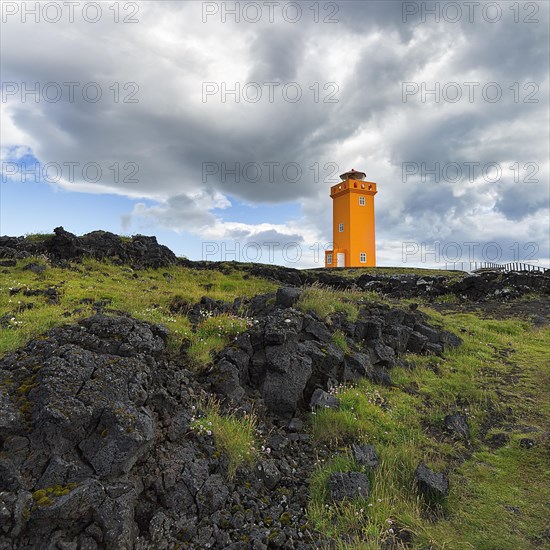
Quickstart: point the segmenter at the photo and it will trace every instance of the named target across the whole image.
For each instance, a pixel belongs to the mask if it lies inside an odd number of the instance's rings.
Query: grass
[[[192,304],[198,302],[202,296],[206,295],[214,299],[223,299],[230,302],[236,298],[272,291],[277,287],[274,283],[252,276],[245,278],[246,273],[234,270],[225,275],[215,270],[196,270],[175,266],[158,270],[150,269],[137,271],[95,260],[85,260],[80,264],[73,264],[72,269],[49,268],[39,275],[23,268],[31,262],[44,264],[44,260],[35,258],[18,261],[16,268],[11,268],[9,274],[0,275],[0,316],[9,315],[8,327],[0,334],[0,355],[17,348],[51,328],[83,318],[92,314],[98,301],[105,301],[107,308],[127,313],[139,319],[153,323],[161,323],[168,327],[170,334],[168,345],[170,350],[177,351],[184,339],[196,344],[191,353],[195,362],[208,361],[211,353],[224,345],[239,327],[244,327],[245,319],[219,319],[224,329],[219,338],[213,327],[207,324],[197,333],[193,332],[191,324],[183,311],[174,310],[173,303],[176,296],[180,302]],[[45,296],[24,296],[26,289],[44,289],[56,286],[59,294],[59,303],[50,304]],[[205,340],[203,332],[210,333],[206,341],[200,342],[201,338]]]
[[[392,537],[392,531],[405,530],[412,534],[419,534],[419,528],[414,519],[422,514],[421,502],[414,488],[413,474],[417,457],[405,446],[385,449],[380,453],[380,462],[375,474],[356,465],[352,457],[343,453],[336,455],[326,463],[318,465],[312,477],[310,490],[311,502],[308,512],[310,520],[319,530],[338,540],[343,533],[355,541],[352,545],[341,545],[347,548],[378,548]],[[338,503],[331,503],[327,493],[327,482],[331,473],[341,471],[362,471],[368,474],[371,481],[371,492],[368,499],[345,500]]]
[[[337,346],[345,353],[349,352],[349,347],[346,336],[345,335],[341,330],[336,330],[332,335],[332,339],[333,343]]]
[[[217,449],[225,455],[228,461],[227,475],[229,479],[233,479],[239,467],[244,464],[253,467],[258,455],[258,446],[255,435],[257,420],[255,414],[245,414],[240,418],[234,412],[227,415],[221,415],[219,403],[212,398],[203,406],[198,408],[203,413],[191,423],[192,428],[201,434],[213,437]]]
[[[337,290],[329,288],[325,288],[319,285],[313,285],[303,290],[296,307],[306,313],[312,311],[317,314],[320,318],[325,319],[331,315],[337,313],[344,313],[350,321],[355,321],[358,316],[360,306],[369,301],[382,301],[382,298],[377,294],[373,292],[365,292],[350,290]]]
[[[409,548],[458,549],[503,549],[536,548],[544,546],[541,535],[547,526],[550,478],[548,458],[549,444],[544,434],[550,424],[550,404],[546,394],[550,383],[550,328],[536,328],[522,320],[481,319],[472,314],[449,314],[444,316],[428,308],[422,308],[432,320],[461,335],[464,345],[445,353],[442,358],[410,355],[406,358],[415,368],[396,368],[390,371],[394,387],[378,389],[366,380],[353,387],[341,387],[335,391],[341,402],[340,410],[325,409],[312,414],[312,436],[317,445],[329,445],[334,458],[318,466],[311,480],[309,514],[312,524],[324,534],[339,540],[339,549],[379,549],[398,532],[406,531],[412,542]],[[380,466],[373,479],[372,494],[368,502],[346,502],[335,506],[327,501],[326,482],[331,471],[346,471],[357,469],[346,450],[352,441],[374,444],[380,457]],[[427,518],[427,509],[415,491],[414,470],[422,460],[435,470],[449,472],[451,492],[433,521]],[[460,410],[467,415],[471,430],[470,442],[458,441],[445,434],[443,424],[444,415]],[[504,432],[510,440],[501,447],[493,449],[483,436],[493,432]],[[535,447],[525,450],[518,442],[526,436],[535,440]],[[536,431],[525,434],[522,425]]]
[[[210,316],[206,315],[204,320],[198,324],[195,333],[184,332],[184,336],[190,335],[190,345],[187,350],[188,356],[194,366],[200,370],[209,364],[214,353],[220,351],[225,347],[239,334],[247,330],[252,325],[249,320],[230,314],[219,314],[221,315]]]
[[[47,241],[55,236],[53,233],[29,233],[25,235],[26,240],[32,243],[39,244],[40,244]]]

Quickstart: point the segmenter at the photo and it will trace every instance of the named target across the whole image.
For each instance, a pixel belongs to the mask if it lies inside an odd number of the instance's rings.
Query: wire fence
[[[542,266],[524,263],[522,262],[513,262],[501,264],[492,262],[471,261],[469,262],[459,262],[445,263],[445,270],[456,270],[472,272],[483,270],[495,270],[507,272],[518,271],[538,271],[543,272],[550,268]]]

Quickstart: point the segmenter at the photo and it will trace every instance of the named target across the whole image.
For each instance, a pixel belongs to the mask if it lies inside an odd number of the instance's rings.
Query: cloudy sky
[[[318,265],[331,238],[331,202],[328,192],[340,173],[353,168],[362,170],[379,185],[376,200],[378,265],[444,265],[445,260],[518,260],[549,265],[549,2],[402,2],[398,1],[284,2],[208,2],[190,1],[38,3],[2,1],[1,57],[2,129],[1,235],[49,232],[58,225],[79,234],[101,228],[123,234],[153,234],[179,254],[195,259],[261,261],[302,267]]]

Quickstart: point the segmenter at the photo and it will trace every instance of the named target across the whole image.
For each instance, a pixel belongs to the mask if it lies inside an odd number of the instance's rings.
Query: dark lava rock
[[[304,330],[304,339],[311,339],[323,343],[327,343],[331,342],[332,336],[330,331],[324,322],[318,321],[312,319],[306,318],[304,324],[303,330]]]
[[[259,463],[258,468],[261,478],[265,484],[268,489],[273,490],[277,485],[281,478],[281,474],[274,460],[264,460]]]
[[[293,307],[300,297],[302,291],[298,288],[290,287],[282,287],[277,290],[276,295],[276,304],[282,307],[286,308]]]
[[[44,272],[46,270],[46,266],[43,264],[38,264],[34,262],[31,262],[23,267],[23,270],[28,270],[36,274],[40,274]]]
[[[242,399],[245,393],[239,378],[239,368],[229,361],[224,359],[217,363],[212,370],[209,378],[211,382],[212,390],[216,393],[224,396],[233,402],[237,403]]]
[[[357,352],[353,352],[346,355],[344,361],[344,368],[342,378],[342,382],[356,382],[363,378],[367,378],[376,383],[383,385],[390,385],[391,383],[389,375],[386,369],[381,365],[373,365],[370,357],[379,357],[374,350],[369,355]]]
[[[461,413],[455,413],[453,414],[447,415],[444,419],[445,426],[448,431],[462,439],[467,440],[470,435],[470,431],[466,416]]]
[[[292,418],[289,423],[288,426],[288,431],[290,432],[297,433],[303,431],[304,421],[298,418]]]
[[[4,448],[12,448],[17,442],[17,452],[11,452],[6,464],[11,481],[0,475],[1,489],[14,492],[17,500],[29,495],[30,500],[25,506],[14,504],[6,530],[21,541],[13,547],[39,547],[69,520],[92,522],[94,517],[101,523],[102,540],[109,546],[127,547],[136,533],[133,522],[129,518],[136,495],[133,483],[118,484],[117,477],[126,475],[151,447],[155,433],[155,421],[153,413],[146,403],[156,362],[164,348],[167,333],[165,329],[124,317],[118,318],[94,316],[75,325],[53,329],[42,339],[31,342],[24,348],[0,360],[0,379],[11,387],[2,399],[2,419],[0,434]]]
[[[494,449],[499,448],[505,446],[509,442],[510,438],[508,434],[501,432],[494,434],[487,437],[486,440],[487,445]]]
[[[352,444],[352,454],[354,458],[357,465],[366,467],[374,470],[378,467],[379,463],[379,459],[374,446],[372,445],[362,445]]]
[[[418,332],[413,331],[410,336],[407,345],[407,350],[416,353],[421,353],[425,348],[429,340],[426,336]]]
[[[527,438],[522,438],[519,442],[519,446],[524,449],[529,449],[535,446],[535,442],[533,439]]]
[[[298,270],[281,266],[256,264],[250,269],[250,273],[256,276],[274,280],[286,285],[299,286],[303,285],[302,273]]]
[[[296,411],[303,397],[303,392],[311,373],[311,359],[305,354],[301,344],[294,346],[287,344],[282,344],[267,348],[265,355],[265,369],[261,389],[261,393],[268,410],[280,417],[290,419]]]
[[[360,319],[354,324],[342,313],[331,316],[325,323],[315,316],[277,305],[267,306],[267,295],[263,295],[258,303],[258,311],[262,311],[251,328],[217,356],[208,376],[213,392],[237,404],[245,396],[252,397],[258,390],[269,413],[281,420],[290,420],[297,411],[315,407],[336,406],[337,400],[326,392],[333,386],[343,383],[354,383],[365,377],[377,384],[391,386],[390,371],[417,336],[422,345],[412,348],[427,353],[440,353],[446,345],[455,346],[460,339],[453,340],[450,334],[430,325],[425,315],[419,312],[414,313],[380,304],[374,304],[360,310]],[[236,301],[234,305],[204,297],[187,311],[192,323],[198,322],[203,311],[227,311],[246,304]],[[332,332],[342,329],[347,335],[348,352],[346,353],[332,341]],[[414,326],[426,333],[429,337],[412,330]],[[279,289],[279,297],[284,296],[287,289]],[[292,293],[300,290],[291,288]]]
[[[129,240],[105,231],[95,231],[79,237],[63,229],[63,227],[54,228],[54,235],[37,242],[21,237],[0,237],[0,257],[16,258],[44,254],[62,267],[67,267],[66,260],[79,260],[87,256],[97,259],[108,259],[114,263],[134,265],[141,268],[150,267],[165,267],[177,264],[177,259],[174,253],[165,246],[159,245],[155,237],[148,237],[140,235],[134,236]],[[39,273],[44,266],[38,266],[32,269]]]
[[[340,405],[340,402],[338,398],[330,394],[319,388],[313,392],[310,402],[311,409],[316,409],[318,408],[323,409],[327,408],[334,409],[338,409]]]
[[[443,474],[434,472],[423,463],[421,463],[417,468],[415,472],[415,477],[419,491],[423,495],[430,501],[436,501],[448,495],[449,489],[449,485],[447,477]]]
[[[307,480],[319,452],[325,459],[328,453],[314,448],[304,433],[289,441],[286,429],[278,429],[258,406],[262,432],[269,435],[265,454],[256,467],[237,469],[235,480],[228,479],[227,457],[216,449],[212,435],[192,429],[198,395],[207,395],[202,380],[166,358],[166,329],[127,317],[94,316],[73,325],[57,328],[0,359],[0,457],[0,548],[14,550],[34,548],[114,548],[147,550],[161,548],[242,548],[245,539],[258,548],[273,547],[273,540],[301,542],[290,546],[311,550],[326,546],[327,541],[320,535],[305,529],[308,488]],[[233,360],[245,367],[241,352],[247,357],[253,352],[249,334],[241,335],[221,360],[234,367]],[[293,342],[300,324],[287,328],[281,346]],[[284,499],[272,495],[280,486]],[[268,524],[278,531],[271,539]],[[233,404],[222,413],[236,412]]]
[[[330,475],[328,483],[329,492],[331,500],[336,502],[345,499],[351,499],[360,498],[367,499],[370,494],[370,484],[368,476],[359,472],[335,472]]]

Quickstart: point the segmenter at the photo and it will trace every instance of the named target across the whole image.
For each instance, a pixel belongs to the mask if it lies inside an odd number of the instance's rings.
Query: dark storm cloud
[[[378,29],[386,33],[395,32],[399,33],[401,41],[406,42],[411,38],[414,31],[414,24],[406,24],[403,20],[403,3],[398,1],[361,1],[348,0],[337,2],[338,7],[338,11],[333,18],[338,19],[343,26],[357,34],[362,34],[374,31]]]
[[[539,21],[531,23],[514,22],[514,17],[511,9],[512,5],[501,1],[503,16],[501,20],[495,23],[486,22],[480,17],[473,23],[462,23],[461,30],[464,36],[464,45],[457,50],[453,66],[458,70],[466,69],[471,70],[480,69],[494,75],[498,78],[512,79],[512,81],[544,78],[548,69],[548,50],[547,46],[549,34],[549,4],[545,2],[537,2],[538,10],[537,15],[532,18]],[[525,4],[521,5],[523,12],[520,19],[526,17]]]
[[[531,184],[519,183],[512,182],[499,186],[498,198],[495,204],[495,210],[505,215],[507,219],[514,221],[521,221],[527,216],[548,208],[548,190],[543,186],[535,186]],[[548,224],[547,229],[550,229],[550,216],[547,220]]]
[[[251,51],[256,62],[250,73],[250,81],[259,83],[268,82],[291,82],[297,78],[298,69],[301,63],[304,50],[304,43],[306,38],[299,27],[292,26],[282,31],[272,28],[258,33],[250,47]]]

